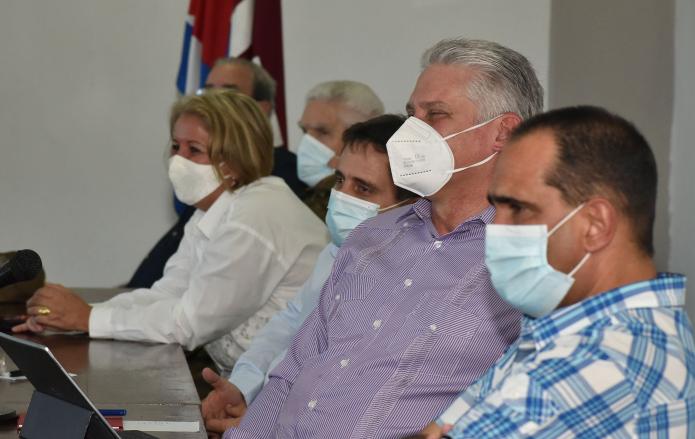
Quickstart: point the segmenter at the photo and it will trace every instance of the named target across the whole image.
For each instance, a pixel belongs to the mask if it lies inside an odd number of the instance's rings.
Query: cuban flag
[[[275,145],[283,145],[282,139],[286,139],[286,124],[281,9],[280,0],[191,0],[185,26],[182,54],[177,80],[177,88],[180,94],[193,93],[203,86],[209,72],[218,58],[225,57],[244,57],[262,65],[277,82],[277,89],[274,116],[271,121],[276,139]]]

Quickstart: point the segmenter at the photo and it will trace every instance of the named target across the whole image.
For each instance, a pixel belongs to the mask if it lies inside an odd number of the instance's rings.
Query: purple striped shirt
[[[382,214],[358,226],[341,248],[330,276],[323,288],[318,306],[309,316],[294,339],[286,357],[271,374],[270,381],[250,406],[239,428],[226,431],[225,438],[397,438],[417,432],[449,405],[458,394],[490,367],[518,335],[520,316],[494,292],[484,262],[484,226],[495,217],[492,207],[467,220],[450,233],[440,237],[431,222],[431,203],[424,199],[413,205]]]

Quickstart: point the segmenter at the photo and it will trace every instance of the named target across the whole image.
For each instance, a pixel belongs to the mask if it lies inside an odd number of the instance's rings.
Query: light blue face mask
[[[494,224],[486,226],[485,258],[493,286],[501,297],[511,305],[525,314],[537,318],[547,315],[557,307],[575,282],[573,276],[590,257],[590,253],[586,254],[568,275],[554,269],[547,261],[548,238],[582,208],[583,204],[573,210],[548,232],[546,225],[498,225]]]
[[[382,208],[377,204],[346,194],[332,188],[329,200],[326,221],[331,240],[336,246],[340,247],[352,230],[364,221],[375,216],[379,213],[397,207],[411,200],[409,199],[403,200],[392,205]]]
[[[300,141],[297,151],[297,168],[298,178],[312,188],[323,179],[333,174],[334,170],[328,166],[328,163],[334,155],[334,151],[309,134],[305,134]]]

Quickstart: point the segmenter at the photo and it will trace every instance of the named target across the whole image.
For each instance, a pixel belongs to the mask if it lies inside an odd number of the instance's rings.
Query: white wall
[[[295,149],[301,134],[296,124],[303,110],[305,93],[314,85],[325,80],[346,79],[362,81],[371,86],[383,100],[387,111],[402,113],[420,70],[419,63],[422,52],[440,39],[460,36],[493,40],[516,50],[528,57],[535,67],[542,84],[547,87],[549,56],[550,0],[526,0],[522,2],[510,0],[372,0],[329,1],[320,0],[287,0],[282,2],[284,39],[289,146]]]
[[[695,3],[691,0],[676,0],[675,23],[675,84],[672,138],[670,188],[670,225],[671,251],[669,261],[670,270],[684,273],[690,276],[690,293],[686,304],[691,320],[695,320],[695,300],[693,296],[695,276],[695,183],[693,183],[693,173],[695,166],[695,89],[692,83],[695,76],[695,13]]]
[[[0,249],[35,248],[43,257],[49,280],[76,286],[107,286],[125,282],[150,247],[173,222],[169,188],[163,164],[163,152],[167,139],[166,113],[175,95],[174,83],[180,55],[183,26],[189,0],[121,0],[117,1],[63,0],[55,2],[28,0],[7,0],[0,15],[0,98],[0,143],[3,155],[0,164]],[[547,85],[550,0],[466,0],[353,0],[346,2],[314,0],[290,0],[283,2],[288,113],[291,145],[296,145],[299,135],[296,124],[302,110],[305,92],[317,82],[333,79],[356,79],[370,84],[384,100],[388,111],[402,112],[419,70],[419,57],[423,50],[441,38],[461,35],[498,41],[524,53],[536,67],[542,83]]]
[[[33,248],[41,254],[50,280],[72,285],[107,286],[127,281],[141,258],[173,221],[169,187],[163,163],[164,151],[168,137],[166,114],[175,96],[174,80],[179,61],[187,0],[122,0],[109,2],[85,0],[37,1],[10,0],[3,2],[0,17],[0,151],[0,249]]]
[[[0,109],[0,249],[35,248],[43,257],[50,279],[72,285],[114,285],[126,281],[149,247],[174,221],[162,154],[167,140],[166,113],[175,96],[174,83],[180,55],[183,24],[189,0],[122,0],[118,2],[7,0],[0,15],[0,95],[2,102]],[[554,64],[555,83],[550,82],[550,104],[577,103],[580,97],[599,103],[611,95],[617,111],[630,104],[626,114],[651,131],[650,139],[659,149],[662,188],[671,187],[660,192],[659,231],[660,265],[664,268],[670,235],[669,269],[695,275],[695,197],[689,173],[695,158],[692,141],[695,137],[695,95],[690,83],[695,73],[695,4],[690,0],[676,0],[675,85],[671,149],[661,126],[670,111],[655,110],[669,93],[659,93],[657,80],[664,72],[645,51],[659,52],[670,34],[660,1],[640,0],[640,5],[656,9],[630,8],[631,0],[613,1],[608,12],[604,3],[542,0],[355,0],[347,2],[312,0],[283,1],[289,134],[292,147],[300,137],[295,122],[300,116],[306,91],[314,84],[329,79],[358,79],[371,85],[383,99],[389,112],[401,112],[417,77],[421,51],[442,38],[461,35],[498,41],[527,55],[536,68],[543,84],[548,88],[550,64]],[[613,63],[649,67],[601,72],[593,66],[612,61],[607,49],[622,45],[627,49]],[[610,46],[599,46],[594,25],[604,33],[612,26],[620,40],[612,39]],[[616,96],[637,81],[644,85],[640,92],[621,101]],[[635,41],[628,31],[634,28],[639,40],[657,43],[632,49],[625,41]],[[584,87],[605,81],[604,93],[589,95]],[[583,42],[583,54],[567,45]],[[650,101],[649,105],[632,105],[633,100]],[[596,75],[585,78],[579,67]],[[582,55],[598,61],[581,62]],[[604,51],[591,52],[593,43]],[[664,201],[670,200],[670,216]]]
[[[673,36],[674,0],[554,0],[551,9],[551,55],[549,108],[583,104],[589,104],[602,106],[632,121],[644,135],[650,144],[655,156],[660,178],[657,196],[657,215],[654,229],[655,259],[658,269],[663,270],[667,268],[670,245],[668,234],[668,186],[671,122],[673,106]]]

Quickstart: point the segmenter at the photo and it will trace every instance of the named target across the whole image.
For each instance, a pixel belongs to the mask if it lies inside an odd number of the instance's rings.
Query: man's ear
[[[522,121],[521,117],[515,113],[506,113],[497,120],[497,131],[493,146],[493,150],[497,152],[501,151],[506,144],[510,137],[512,132]]]
[[[618,213],[612,203],[605,198],[597,197],[586,202],[582,213],[588,220],[587,227],[583,237],[583,244],[586,251],[590,253],[595,253],[600,251],[609,245],[613,240],[616,234],[618,223]]]
[[[256,101],[259,106],[264,113],[265,114],[269,117],[271,114],[273,107],[272,102],[267,100],[262,100],[260,101]]]

